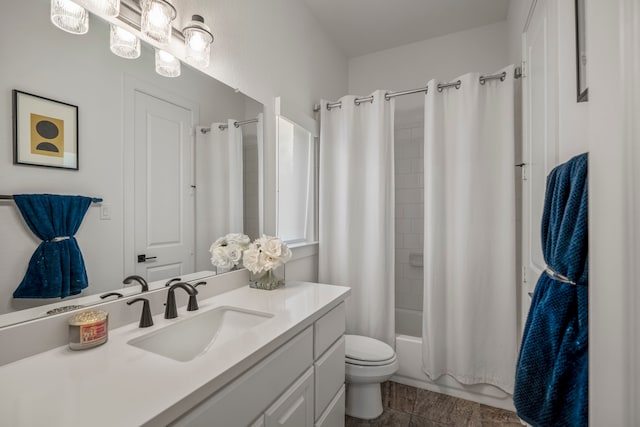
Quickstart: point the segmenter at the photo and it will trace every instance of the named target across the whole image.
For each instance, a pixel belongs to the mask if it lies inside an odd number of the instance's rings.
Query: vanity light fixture
[[[120,9],[120,0],[82,0],[84,5],[97,12],[103,13],[107,16],[111,17],[115,17],[119,15]]]
[[[177,12],[174,6],[167,0],[142,0],[141,3],[142,10],[141,15],[141,30],[144,35],[157,42],[163,44],[167,44],[170,39],[172,31],[172,21],[177,17]]]
[[[204,22],[204,18],[199,15],[192,15],[192,19],[183,30],[185,41],[185,46],[187,51],[186,56],[187,62],[199,67],[205,68],[209,66],[211,45],[214,39],[210,29]]]
[[[167,77],[176,77],[180,76],[181,72],[181,64],[179,60],[173,55],[165,51],[160,49],[156,49],[155,54],[155,62],[156,72],[161,75]]]
[[[89,14],[87,10],[70,0],[51,0],[51,22],[57,27],[72,34],[84,34],[88,32],[89,28]]]
[[[141,53],[140,40],[132,33],[124,29],[113,24],[111,24],[110,37],[110,50],[116,55],[128,59],[134,59],[139,57]]]

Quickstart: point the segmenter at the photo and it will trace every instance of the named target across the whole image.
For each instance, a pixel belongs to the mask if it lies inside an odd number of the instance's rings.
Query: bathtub
[[[398,371],[390,380],[407,385],[440,393],[508,410],[515,411],[511,395],[494,386],[486,384],[466,385],[458,382],[450,376],[445,375],[433,382],[422,370],[422,337],[398,334],[396,338],[396,352],[400,367]],[[408,325],[401,325],[401,328],[410,327],[415,328],[415,317],[412,323]],[[413,313],[402,313],[410,318]],[[398,309],[396,309],[396,317],[398,314]],[[400,327],[395,329],[400,331]]]

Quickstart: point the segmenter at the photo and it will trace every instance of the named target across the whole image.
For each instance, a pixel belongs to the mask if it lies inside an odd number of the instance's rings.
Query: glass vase
[[[277,277],[273,270],[269,270],[265,272],[260,274],[255,274],[251,273],[250,284],[251,288],[267,290],[272,290],[277,289],[284,286],[285,282],[284,278]]]

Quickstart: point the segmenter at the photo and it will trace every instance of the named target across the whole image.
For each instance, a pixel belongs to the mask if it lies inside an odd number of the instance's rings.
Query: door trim
[[[589,44],[589,169],[589,268],[589,341],[589,411],[590,425],[628,426],[640,424],[640,312],[640,291],[638,287],[640,247],[640,228],[637,222],[640,217],[640,173],[638,169],[640,128],[637,118],[640,113],[640,86],[637,81],[640,70],[640,7],[637,0],[613,0],[605,2],[589,2],[587,29]]]
[[[127,74],[125,73],[123,83],[123,168],[122,172],[123,180],[123,239],[124,251],[123,270],[122,278],[135,273],[135,212],[134,207],[135,203],[134,196],[134,149],[135,127],[133,120],[135,116],[135,93],[139,92],[165,101],[191,111],[191,129],[194,129],[200,116],[198,103],[166,90],[160,87]],[[192,153],[194,153],[195,145],[195,137],[192,131],[190,141]],[[196,246],[195,219],[194,215],[194,252]],[[195,162],[191,179],[195,184]],[[194,158],[192,154],[192,162],[194,162]]]

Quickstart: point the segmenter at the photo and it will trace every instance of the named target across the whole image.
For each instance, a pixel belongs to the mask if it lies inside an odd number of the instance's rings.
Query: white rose
[[[221,247],[214,248],[212,252],[212,256],[211,261],[213,265],[219,268],[230,269],[235,265],[232,259],[230,259],[224,246],[219,246]]]
[[[230,233],[225,236],[226,242],[227,240],[228,245],[235,244],[244,248],[245,247],[250,243],[250,239],[247,235],[240,233]]]
[[[244,252],[243,259],[243,264],[245,268],[246,268],[254,274],[259,274],[267,270],[264,269],[264,260],[261,251],[255,243],[250,245]]]
[[[226,253],[229,259],[230,259],[234,266],[239,264],[242,259],[243,253],[243,249],[240,245],[233,243],[235,244],[229,244],[226,248]]]
[[[280,239],[275,237],[264,236],[266,238],[261,249],[262,249],[265,254],[270,257],[278,260],[282,263],[284,263],[290,259],[292,254],[290,250],[286,244]]]

